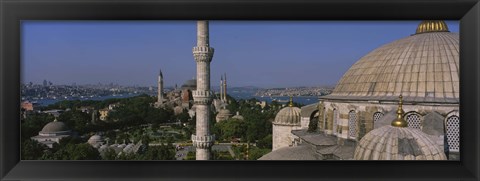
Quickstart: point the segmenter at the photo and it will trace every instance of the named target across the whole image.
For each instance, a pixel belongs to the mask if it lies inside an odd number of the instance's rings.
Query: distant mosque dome
[[[219,114],[226,115],[231,115],[231,112],[227,109],[221,109],[219,113]]]
[[[42,135],[54,135],[69,134],[70,132],[70,131],[66,125],[65,123],[58,121],[55,117],[55,120],[45,125],[42,130],[41,130],[39,134]]]
[[[237,111],[235,116],[232,117],[232,118],[240,120],[244,120],[244,117],[240,115],[238,111]]]
[[[92,145],[103,144],[104,140],[102,136],[96,134],[92,136],[91,136],[88,141],[89,144]]]
[[[292,125],[299,126],[300,124],[300,115],[301,109],[297,107],[289,106],[287,106],[279,111],[276,116],[274,121],[273,124],[284,125]]]
[[[397,95],[403,95],[406,102],[459,103],[459,33],[450,33],[447,26],[444,21],[422,21],[418,26],[415,34],[395,41],[382,46],[370,52],[355,63],[343,76],[338,82],[332,94],[325,96],[323,98],[353,100],[395,100]]]
[[[406,122],[403,117],[404,112],[402,108],[402,97],[400,96],[399,106],[397,112],[397,118],[393,121],[391,125],[384,126],[373,130],[368,133],[361,139],[356,148],[354,154],[354,159],[357,160],[446,160],[447,158],[443,149],[432,140],[429,135],[426,134],[419,129],[408,127]]]
[[[191,80],[187,80],[181,87],[184,89],[196,90],[197,86],[197,80],[195,79],[189,79]]]
[[[55,143],[59,143],[61,139],[65,138],[66,137],[70,137],[72,133],[65,124],[65,123],[58,121],[55,117],[55,120],[45,125],[38,135],[36,136],[31,137],[32,140],[35,140],[49,147],[49,148],[53,148],[53,144]]]
[[[217,113],[216,120],[217,122],[229,119],[232,115],[230,111],[228,109],[224,108],[225,109],[221,109],[218,114]]]

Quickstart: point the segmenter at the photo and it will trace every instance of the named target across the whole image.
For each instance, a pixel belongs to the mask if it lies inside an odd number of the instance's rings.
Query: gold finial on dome
[[[290,96],[289,107],[293,107],[293,101],[292,96]]]
[[[447,24],[442,20],[423,20],[418,26],[416,30],[416,34],[431,32],[449,32]]]
[[[403,119],[404,111],[402,107],[403,103],[403,98],[401,94],[399,97],[399,104],[397,110],[397,118],[393,121],[392,121],[391,125],[395,127],[406,127],[408,126],[407,122]]]

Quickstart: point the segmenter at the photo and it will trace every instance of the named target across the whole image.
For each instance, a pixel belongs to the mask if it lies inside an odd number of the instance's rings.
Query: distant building
[[[60,116],[60,114],[61,114],[65,111],[63,110],[58,109],[55,109],[51,110],[47,110],[42,112],[45,113],[52,115],[56,117]]]
[[[32,111],[34,110],[34,106],[32,102],[26,101],[25,101],[21,103],[21,108],[25,110],[26,111]]]
[[[109,104],[108,108],[109,110],[113,110],[121,105],[119,104],[121,103],[115,103],[113,104]]]
[[[192,80],[187,80],[181,87],[182,91],[181,96],[182,103],[182,107],[189,109],[193,104],[193,98],[192,91],[196,90],[197,88],[197,83],[196,79],[190,79]]]
[[[90,114],[94,109],[94,107],[90,106],[82,106],[76,109],[79,110],[84,113]]]
[[[100,120],[105,121],[106,121],[110,111],[110,109],[104,108],[105,109],[101,109],[99,110],[100,116]]]

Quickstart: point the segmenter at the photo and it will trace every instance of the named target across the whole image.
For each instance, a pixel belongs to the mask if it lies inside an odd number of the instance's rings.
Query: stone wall
[[[293,130],[298,130],[302,128],[299,126],[289,126],[273,124],[273,130],[272,139],[273,143],[272,147],[272,151],[276,150],[280,148],[285,147],[292,146],[294,141],[297,136],[294,135],[290,132]]]

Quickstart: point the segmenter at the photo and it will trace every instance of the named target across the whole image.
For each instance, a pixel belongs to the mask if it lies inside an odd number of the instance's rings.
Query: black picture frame
[[[0,0],[0,144],[0,179],[5,180],[184,180],[407,180],[480,180],[479,170],[480,142],[479,112],[480,28],[480,5],[477,0],[318,0],[175,0],[55,0]],[[414,20],[430,19],[460,20],[460,73],[461,155],[461,160],[436,162],[422,161],[247,161],[20,161],[20,105],[20,21],[25,20],[160,20],[194,20],[198,19],[219,20]]]

